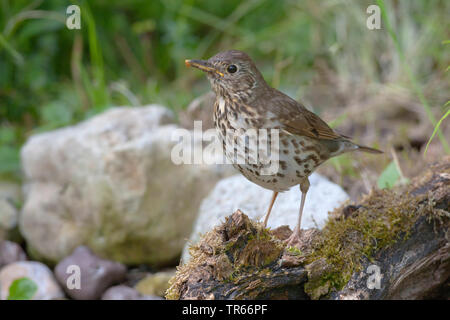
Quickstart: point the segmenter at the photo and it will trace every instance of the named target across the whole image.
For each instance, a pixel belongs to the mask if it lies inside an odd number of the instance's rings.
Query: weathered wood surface
[[[285,226],[272,231],[264,229],[261,224],[250,220],[239,210],[227,218],[226,222],[204,235],[199,243],[191,248],[192,259],[186,264],[179,267],[167,293],[168,299],[386,299],[450,299],[449,281],[450,277],[450,246],[449,242],[450,208],[450,158],[448,157],[426,170],[407,186],[395,188],[392,192],[376,191],[364,198],[359,204],[338,209],[331,216],[332,222],[321,231],[311,229],[303,232],[301,241],[296,248],[286,248],[283,241],[291,231]],[[358,225],[358,221],[380,231],[370,235],[371,239],[367,240]],[[335,252],[346,260],[338,267],[332,263],[337,258],[322,253]],[[379,285],[374,285],[372,265],[380,271]],[[338,243],[329,244],[326,237],[333,234],[336,228]],[[344,270],[340,279],[339,268]],[[344,269],[350,272],[346,277]],[[326,245],[335,247],[326,249]],[[352,219],[352,223],[344,223]],[[365,250],[363,254],[357,250]],[[343,285],[338,284],[344,279]]]
[[[436,216],[421,216],[414,225],[410,233],[410,237],[403,241],[397,242],[393,247],[380,251],[372,262],[366,261],[362,270],[367,270],[370,264],[380,266],[381,278],[380,289],[375,288],[369,289],[367,285],[367,280],[369,276],[366,272],[355,273],[352,278],[342,291],[332,295],[336,299],[450,299],[450,293],[450,222],[449,216],[450,206],[450,166],[448,162],[433,167],[427,172],[427,176],[421,178],[426,182],[416,181],[417,186],[413,190],[411,194],[424,197],[418,204],[431,206],[435,212]],[[429,203],[432,198],[434,203]]]

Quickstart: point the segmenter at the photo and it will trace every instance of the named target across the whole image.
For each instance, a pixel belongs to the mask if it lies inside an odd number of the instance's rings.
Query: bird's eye
[[[231,73],[235,73],[237,70],[237,66],[232,64],[233,65],[229,65],[227,69],[228,72]]]

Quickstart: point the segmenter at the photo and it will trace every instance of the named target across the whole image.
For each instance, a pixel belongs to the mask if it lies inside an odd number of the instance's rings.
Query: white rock
[[[195,165],[175,165],[171,159],[171,149],[179,142],[172,140],[172,135],[179,127],[173,124],[174,118],[171,111],[161,106],[150,106],[137,108],[115,108],[75,126],[33,136],[28,140],[21,153],[22,163],[26,181],[26,199],[20,219],[20,228],[30,247],[32,256],[56,262],[69,254],[79,245],[87,245],[96,253],[105,258],[130,264],[150,263],[155,264],[165,264],[172,261],[179,255],[190,232],[201,201],[211,188],[223,175],[217,166]],[[201,141],[194,140],[194,145],[201,145]]]
[[[251,182],[241,175],[237,175],[223,179],[217,183],[213,190],[203,201],[189,241],[184,248],[182,258],[185,263],[189,258],[188,246],[199,241],[200,236],[225,220],[225,218],[238,209],[253,219],[262,221],[271,200],[272,191],[262,188]],[[328,216],[328,212],[339,206],[349,198],[342,188],[314,172],[309,179],[311,184],[308,192],[302,217],[302,230],[314,227],[321,229],[324,225]],[[276,228],[282,225],[289,225],[292,231],[297,222],[300,204],[301,194],[300,189],[296,186],[285,192],[279,194],[273,207],[268,223],[268,227]]]
[[[38,288],[32,299],[35,300],[45,300],[60,299],[64,298],[64,294],[62,290],[59,286],[50,269],[45,265],[41,263],[33,261],[22,261],[18,262],[12,263],[2,268],[0,272],[0,300],[6,300],[9,295],[9,288],[14,280],[26,277],[35,282]]]

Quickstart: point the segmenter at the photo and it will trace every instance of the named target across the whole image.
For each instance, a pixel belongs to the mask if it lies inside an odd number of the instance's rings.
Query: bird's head
[[[205,72],[211,84],[212,88],[218,96],[229,96],[247,100],[254,95],[254,90],[267,86],[261,74],[253,62],[247,54],[241,51],[235,50],[230,50],[219,53],[207,60],[185,60],[186,66],[197,68]]]

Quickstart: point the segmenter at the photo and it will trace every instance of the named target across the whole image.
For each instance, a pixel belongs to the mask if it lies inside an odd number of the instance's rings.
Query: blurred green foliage
[[[298,98],[302,95],[302,88],[311,82],[316,72],[314,65],[317,59],[322,59],[344,80],[357,82],[362,80],[377,83],[394,82],[399,85],[407,84],[408,78],[398,71],[396,51],[385,30],[371,31],[366,28],[366,8],[372,1],[326,0],[279,0],[227,0],[219,1],[197,0],[180,1],[172,0],[107,0],[86,1],[38,0],[0,0],[0,174],[19,174],[19,148],[30,134],[37,131],[53,129],[80,121],[113,105],[139,105],[151,103],[161,103],[175,110],[183,108],[195,97],[209,89],[201,74],[184,68],[183,60],[187,58],[207,58],[219,51],[233,48],[247,51],[257,61],[269,83]],[[411,70],[420,85],[427,83],[434,72],[444,72],[450,59],[441,42],[448,37],[448,17],[450,2],[445,0],[385,1],[385,7]],[[69,30],[65,25],[67,7],[74,3],[81,7],[82,30]]]

